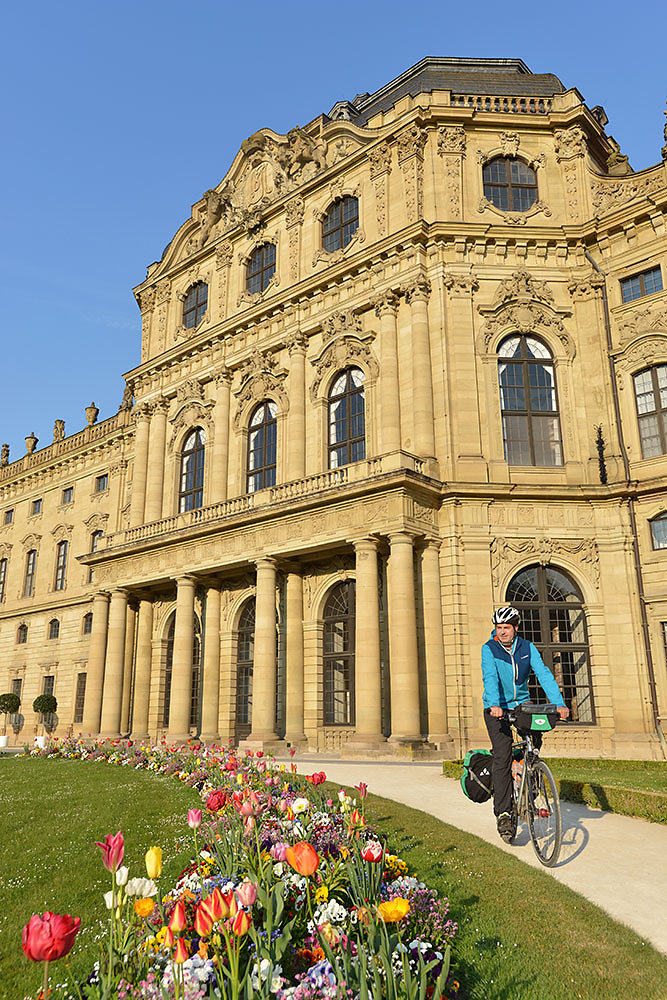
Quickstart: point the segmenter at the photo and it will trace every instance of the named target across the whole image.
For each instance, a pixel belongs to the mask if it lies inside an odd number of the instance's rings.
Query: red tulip
[[[291,866],[301,875],[306,876],[312,875],[319,867],[320,859],[318,854],[311,844],[302,841],[291,847],[287,848],[286,853],[286,859]]]
[[[211,930],[213,925],[213,921],[210,909],[207,905],[207,901],[203,901],[197,906],[194,921],[194,927],[197,934],[201,937],[207,937]]]
[[[251,926],[252,920],[251,916],[245,909],[239,909],[235,916],[231,922],[231,931],[238,936],[242,936],[246,934]]]
[[[326,772],[315,772],[308,780],[312,781],[312,784],[316,786],[326,781]]]
[[[174,963],[180,964],[186,961],[189,957],[189,951],[188,944],[184,938],[179,938],[177,941],[174,956]]]
[[[22,946],[25,955],[32,961],[54,961],[68,954],[72,947],[81,922],[80,918],[69,915],[59,915],[46,911],[41,918],[38,914],[33,915],[23,929]]]
[[[104,842],[95,842],[102,852],[102,858],[104,866],[110,871],[115,873],[122,861],[124,853],[124,840],[122,831],[119,831],[114,837],[110,834],[106,835]]]
[[[176,904],[169,920],[169,928],[174,932],[178,933],[185,929],[187,921],[186,918],[185,906],[182,900],[179,900]]]
[[[206,808],[212,812],[218,812],[223,808],[227,800],[227,794],[221,790],[214,790],[208,796],[206,802]]]
[[[381,859],[383,850],[382,846],[378,841],[370,840],[361,851],[361,856],[364,860],[369,861],[374,863],[379,861]]]

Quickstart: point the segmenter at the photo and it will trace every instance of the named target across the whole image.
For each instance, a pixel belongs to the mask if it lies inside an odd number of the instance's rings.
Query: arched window
[[[255,613],[256,605],[255,598],[251,598],[244,606],[239,619],[237,645],[237,675],[236,698],[236,739],[241,739],[248,736],[251,727],[252,685],[254,658],[255,626]]]
[[[83,619],[83,635],[92,634],[93,612],[87,612]]]
[[[667,549],[667,511],[654,518],[650,522],[653,549]]]
[[[553,359],[547,347],[533,336],[511,335],[500,344],[498,369],[501,401],[505,458],[509,465],[560,466],[563,461]]]
[[[99,529],[92,532],[90,536],[90,543],[89,552],[93,553],[97,552],[103,535],[103,530]],[[88,574],[88,581],[89,583],[93,582],[94,576],[94,571],[93,567],[89,567]]]
[[[203,494],[206,434],[203,429],[199,427],[192,430],[185,441],[181,455],[180,471],[179,512],[183,512],[198,508],[203,505]]]
[[[17,633],[17,644],[23,644],[27,643],[28,635],[28,627],[25,623],[19,626]]]
[[[48,639],[58,639],[60,632],[60,623],[58,619],[54,618],[49,622],[48,633]]]
[[[199,686],[201,666],[201,626],[198,616],[194,615],[193,636],[190,715],[190,727],[195,727],[199,725]],[[164,699],[163,700],[163,726],[168,729],[170,714],[171,692],[173,669],[174,645],[176,617],[174,612],[171,618],[167,634]]]
[[[346,581],[335,586],[328,596],[324,610],[323,654],[324,684],[324,725],[355,725],[355,581]]]
[[[329,468],[334,468],[365,459],[365,423],[364,374],[359,368],[349,368],[338,375],[333,382],[329,395]]]
[[[277,405],[271,401],[265,401],[254,410],[250,420],[248,439],[247,470],[247,492],[252,493],[276,484],[277,431]]]
[[[329,253],[343,248],[350,243],[359,226],[359,208],[357,199],[349,195],[334,201],[329,207],[324,217],[322,225],[322,239],[323,249]]]
[[[527,211],[537,200],[538,195],[536,174],[529,166],[517,159],[499,157],[492,160],[483,167],[483,176],[484,196],[496,207],[504,211],[521,212]]]
[[[634,376],[634,386],[642,454],[643,459],[667,454],[667,363],[646,369]]]
[[[208,287],[206,283],[200,281],[192,285],[188,291],[185,297],[183,309],[183,326],[187,329],[196,327],[203,319],[207,309],[208,297]]]
[[[266,243],[256,248],[252,253],[247,263],[246,283],[248,292],[253,294],[264,291],[269,284],[276,270],[276,248],[274,244]]]
[[[34,591],[36,568],[37,551],[32,549],[27,552],[26,557],[25,575],[24,580],[23,597],[33,597]]]
[[[562,570],[547,566],[531,566],[521,571],[511,580],[507,590],[505,603],[513,605],[521,612],[520,634],[535,644],[545,663],[552,671],[563,693],[566,705],[570,708],[572,721],[590,724],[594,722],[594,714],[589,665],[589,651],[582,595],[576,585]],[[531,680],[529,687],[532,700],[544,702],[545,697],[537,681]]]

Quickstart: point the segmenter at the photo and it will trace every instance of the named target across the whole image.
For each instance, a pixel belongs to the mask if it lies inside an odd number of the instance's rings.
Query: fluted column
[[[130,717],[132,686],[132,679],[134,664],[134,655],[136,624],[136,607],[128,603],[126,614],[125,646],[124,651],[124,666],[122,692],[122,701],[120,730],[121,734],[129,734]]]
[[[150,439],[148,461],[145,513],[146,522],[160,519],[162,515],[167,418],[168,400],[161,398],[155,402],[150,427]]]
[[[120,732],[126,625],[128,595],[126,591],[119,589],[112,592],[109,610],[108,637],[105,666],[100,735],[117,738]]]
[[[210,482],[211,486],[211,502],[216,503],[227,499],[228,481],[230,400],[231,373],[225,368],[215,377],[216,397],[213,411],[214,431],[214,437],[212,449]]]
[[[150,417],[151,409],[149,405],[143,404],[135,408],[134,417],[136,430],[135,435],[132,489],[130,511],[130,528],[144,523],[147,472],[150,429]]]
[[[81,726],[81,733],[95,735],[99,734],[100,728],[105,658],[106,652],[110,595],[106,592],[100,592],[94,595],[92,610],[93,617],[89,648],[83,719]]]
[[[168,739],[174,741],[186,741],[189,737],[192,687],[193,648],[194,632],[194,602],[196,581],[194,577],[185,575],[176,579],[177,591],[170,706]]]
[[[436,539],[428,539],[420,553],[426,675],[428,716],[428,740],[434,744],[451,743],[452,739],[448,732],[445,671],[439,555],[440,541]]]
[[[303,583],[301,573],[293,568],[287,572],[285,612],[286,617],[286,740],[293,746],[305,743],[306,739],[304,729],[304,647],[303,624]]]
[[[289,481],[305,477],[305,363],[307,338],[298,331],[288,342],[290,361],[289,389],[290,407],[288,413],[287,476]]]
[[[220,629],[221,595],[219,587],[208,587],[206,595],[206,606],[204,630],[204,652],[203,675],[202,708],[201,739],[215,743],[219,738],[220,660]]]
[[[378,571],[378,541],[372,537],[354,540],[356,567],[355,680],[356,732],[347,745],[375,746],[386,741],[382,731],[382,705]]]
[[[414,580],[413,537],[404,531],[390,535],[390,554],[388,568],[391,709],[391,741],[403,743],[421,741],[418,658]]]
[[[153,621],[153,605],[151,600],[143,599],[139,602],[136,647],[136,660],[132,723],[132,739],[142,739],[148,736],[149,703],[151,678],[152,643]]]
[[[390,291],[377,296],[374,303],[376,315],[380,318],[381,397],[381,449],[383,453],[393,452],[401,449],[400,394],[399,381],[397,331],[397,314],[398,300],[395,294]]]
[[[247,741],[264,743],[277,741],[275,711],[276,689],[276,564],[272,558],[266,557],[257,561],[255,648],[254,652],[251,732]]]
[[[424,276],[420,276],[406,291],[406,298],[410,305],[411,315],[413,378],[413,402],[415,441],[415,451],[418,456],[428,458],[435,456],[434,414],[433,401],[432,373],[428,317],[428,299],[430,292],[430,283]]]

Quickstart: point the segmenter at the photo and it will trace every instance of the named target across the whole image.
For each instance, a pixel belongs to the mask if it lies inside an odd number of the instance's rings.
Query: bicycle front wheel
[[[547,867],[552,867],[557,863],[562,839],[562,824],[559,798],[556,783],[549,769],[543,761],[537,760],[526,775],[528,803],[528,819],[531,838],[535,852],[540,862]]]

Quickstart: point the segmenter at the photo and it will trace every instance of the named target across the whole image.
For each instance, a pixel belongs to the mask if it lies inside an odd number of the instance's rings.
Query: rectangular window
[[[103,536],[103,530],[97,530],[91,533],[90,550],[91,553],[98,551],[100,541]],[[94,570],[91,566],[88,571],[88,582],[92,584],[94,577]]]
[[[620,282],[623,302],[626,303],[642,297],[650,295],[663,289],[661,270],[660,266],[651,269],[621,280]]]
[[[23,597],[32,597],[34,593],[34,588],[36,568],[36,559],[37,553],[35,549],[28,551],[26,558],[26,564],[24,584]]]
[[[5,510],[4,517],[4,524],[12,524],[14,517],[14,509]]]
[[[55,675],[45,675],[43,679],[43,689],[42,693],[46,695],[54,695],[55,679]]]
[[[62,504],[68,504],[73,502],[73,485],[64,489],[62,493]]]
[[[22,678],[14,678],[12,682],[11,690],[20,700],[22,696]],[[19,711],[10,715],[9,719],[10,725],[16,728],[20,728],[20,707]]]
[[[31,515],[37,515],[42,513],[42,507],[43,503],[42,498],[40,498],[33,501],[31,507]]]
[[[56,568],[54,590],[63,590],[65,586],[68,546],[68,542],[64,540],[58,543],[57,550]]]
[[[14,678],[12,681],[12,693],[20,698],[22,689],[22,678]]]
[[[77,675],[77,684],[75,698],[73,724],[79,724],[83,722],[83,716],[87,675],[85,672]]]
[[[108,490],[109,480],[108,473],[105,473],[95,478],[95,492],[98,493]]]
[[[3,602],[5,598],[6,580],[8,561],[6,557],[0,560],[0,602]]]

